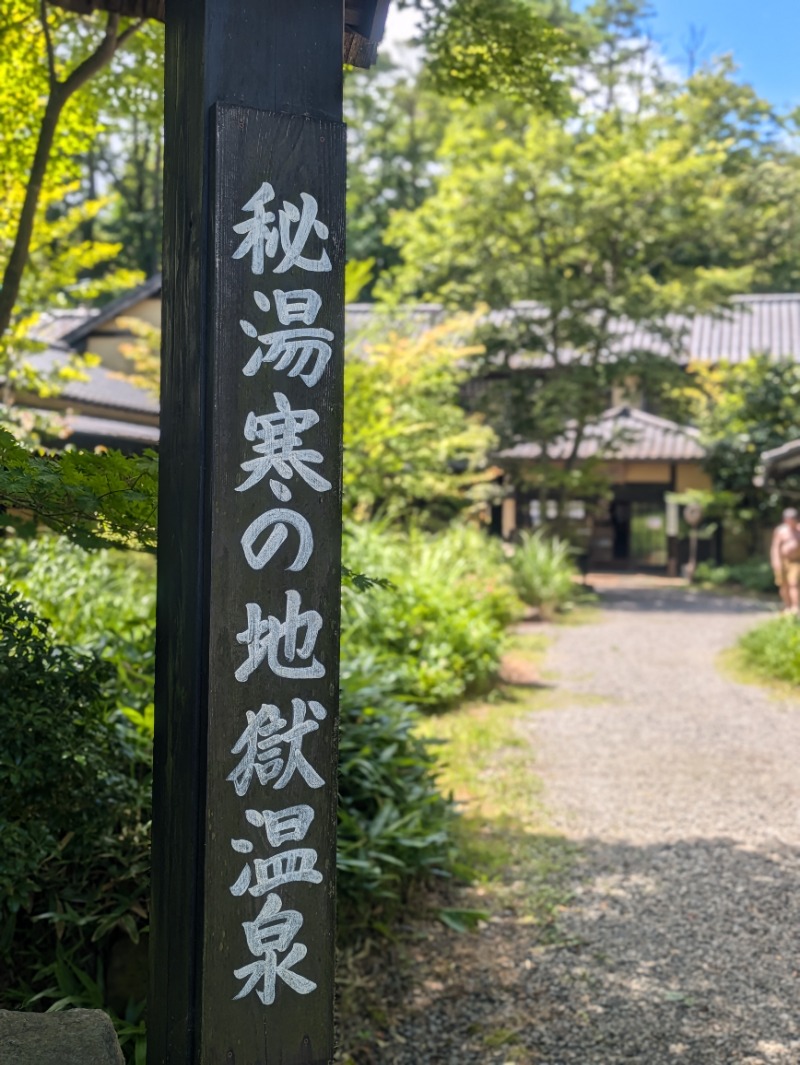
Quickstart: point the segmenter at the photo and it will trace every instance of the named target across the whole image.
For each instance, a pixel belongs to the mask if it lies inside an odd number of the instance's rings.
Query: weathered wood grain
[[[322,1065],[332,1059],[332,984],[339,566],[345,159],[341,106],[342,12],[325,0],[169,0],[167,28],[165,223],[159,572],[153,870],[153,959],[148,1038],[149,1065]],[[257,488],[237,494],[249,448],[241,427],[249,411],[271,410],[275,390],[320,414],[319,433],[307,442],[325,455],[324,475],[335,485],[331,492],[315,493],[298,477],[290,484],[298,507],[314,525],[315,555],[291,585],[324,619],[315,654],[326,665],[325,677],[295,687],[260,668],[243,685],[233,677],[247,653],[235,636],[246,627],[246,603],[259,601],[265,616],[278,614],[288,586],[286,569],[271,564],[257,573],[246,565],[239,541],[249,519],[266,509]],[[284,906],[304,913],[302,941],[310,950],[299,970],[319,985],[313,995],[298,995],[279,981],[276,1004],[264,1007],[254,994],[234,1003],[242,984],[232,972],[252,960],[243,941],[242,922],[253,920],[265,899],[230,895],[243,861],[229,842],[246,835],[244,808],[276,809],[300,801],[319,807],[307,844],[317,849],[325,884],[291,884],[279,890]],[[291,697],[319,700],[329,715],[303,749],[328,786],[314,797],[293,782],[278,796],[239,798],[226,777],[236,766],[230,749],[244,728],[246,711],[272,702],[291,718]],[[307,191],[319,200],[319,216],[331,229],[326,246],[335,269],[325,274],[266,275],[257,281],[232,255],[238,240],[231,227],[245,218],[241,207],[265,180],[275,185],[277,207]],[[315,390],[266,366],[253,378],[241,373],[254,345],[240,330],[239,319],[257,320],[252,290],[316,288],[324,301],[319,321],[337,337],[328,371]]]

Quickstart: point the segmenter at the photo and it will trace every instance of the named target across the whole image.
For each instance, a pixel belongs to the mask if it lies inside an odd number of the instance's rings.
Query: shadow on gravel
[[[778,603],[768,599],[762,600],[735,595],[720,595],[710,592],[680,588],[624,588],[602,589],[599,593],[599,605],[605,610],[650,613],[688,613],[697,615],[726,613],[762,615],[778,609]]]
[[[375,948],[361,972],[360,1016],[344,1035],[350,1055],[338,1059],[365,1065],[485,1065],[514,1062],[535,1065],[796,1065],[800,1060],[800,853],[795,848],[746,849],[727,839],[699,839],[645,847],[589,841],[577,869],[573,896],[552,925],[533,924],[516,905],[497,913],[475,933],[458,935],[432,921],[415,924],[405,945]],[[518,846],[564,846],[558,838],[522,837]],[[473,887],[458,893],[465,908],[481,903]]]

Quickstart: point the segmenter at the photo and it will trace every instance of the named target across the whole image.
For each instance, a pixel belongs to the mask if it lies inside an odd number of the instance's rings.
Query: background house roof
[[[115,409],[133,415],[139,415],[157,418],[159,407],[158,401],[151,394],[119,374],[110,371],[101,366],[95,366],[81,371],[86,380],[67,380],[58,389],[59,406],[67,407],[71,404]],[[64,348],[51,347],[46,350],[29,356],[27,360],[35,370],[43,374],[51,374],[68,366],[73,353]]]
[[[676,357],[683,366],[695,363],[715,364],[721,362],[740,363],[757,354],[768,354],[777,359],[790,358],[800,363],[800,293],[742,295],[734,297],[730,307],[715,314],[699,314],[694,316],[668,315],[664,321],[667,332],[678,337],[677,352],[670,343],[657,333],[633,322],[619,320],[610,325],[614,339],[610,354],[625,355],[641,351]],[[533,321],[542,313],[541,306],[532,301],[520,301],[507,311],[493,312],[493,318],[498,325],[512,317],[527,317]],[[521,353],[508,360],[513,368],[547,368],[549,356]],[[569,358],[569,352],[564,352],[562,357]]]
[[[602,458],[617,461],[660,461],[664,462],[701,461],[705,455],[697,430],[627,406],[611,408],[604,413],[597,424],[587,428],[578,448],[578,459]],[[542,456],[541,446],[534,442],[522,442],[499,453],[499,458],[509,460],[536,460]],[[572,454],[576,432],[573,426],[547,450],[551,460],[564,461]]]
[[[60,337],[63,343],[75,347],[79,345],[103,326],[111,322],[144,300],[156,298],[160,298],[162,289],[162,275],[157,273],[141,284],[118,297],[96,311],[84,311],[82,316],[71,330]]]

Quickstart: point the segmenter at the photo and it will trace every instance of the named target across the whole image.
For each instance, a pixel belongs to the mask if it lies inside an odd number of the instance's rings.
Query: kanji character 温
[[[230,888],[231,895],[242,896],[247,890],[254,898],[266,894],[286,884],[302,882],[318,884],[324,879],[322,873],[316,869],[317,851],[311,848],[297,848],[263,859],[255,859],[251,867],[249,863],[245,865],[236,882]],[[249,841],[233,840],[232,844],[235,850],[241,852],[241,843]],[[255,871],[256,883],[251,886],[253,870]]]

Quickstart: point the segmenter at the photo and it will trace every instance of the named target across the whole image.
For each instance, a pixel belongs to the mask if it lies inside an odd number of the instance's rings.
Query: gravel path
[[[757,620],[758,607],[747,601],[693,594],[681,589],[623,584],[604,591],[600,623],[560,631],[549,663],[570,693],[567,706],[534,717],[529,727],[552,821],[569,837],[582,842],[584,877],[559,925],[574,949],[541,952],[535,980],[554,1008],[534,1045],[547,1065],[615,1065],[619,1062],[742,1065],[800,1063],[800,707],[726,678],[716,667],[717,655]]]
[[[588,625],[556,628],[547,667],[554,673],[557,697],[550,708],[526,716],[521,733],[530,742],[532,770],[544,781],[544,802],[555,832],[578,847],[570,900],[558,917],[555,938],[510,908],[501,911],[475,936],[458,936],[429,926],[408,949],[388,994],[390,1017],[374,1043],[351,1061],[394,1065],[800,1065],[800,702],[784,701],[726,678],[718,669],[716,657],[763,614],[763,608],[746,600],[700,595],[666,585],[620,579],[603,589],[599,618]]]

